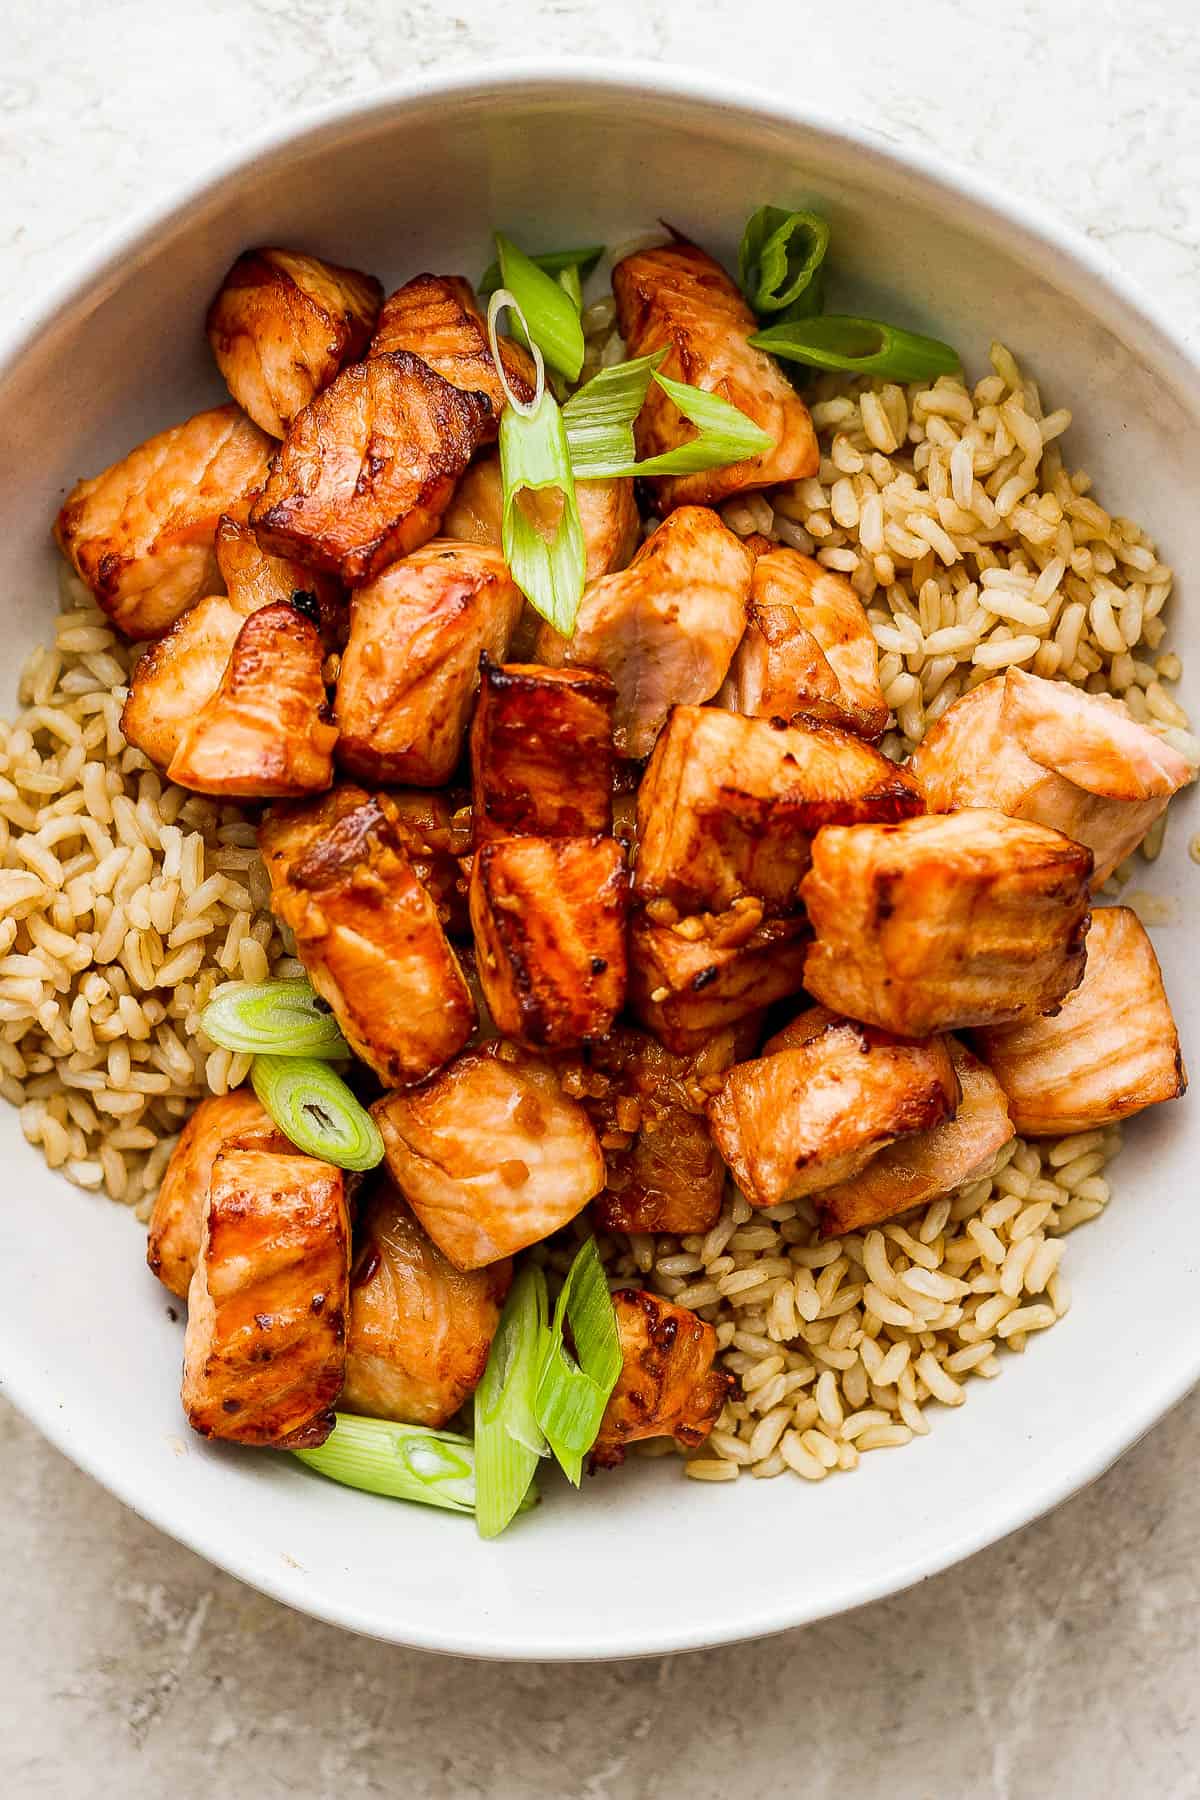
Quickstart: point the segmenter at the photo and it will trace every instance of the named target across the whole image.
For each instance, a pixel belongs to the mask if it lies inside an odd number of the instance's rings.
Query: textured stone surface
[[[1200,1455],[1200,1400],[1192,1399],[1091,1490],[1020,1535],[906,1595],[782,1639],[674,1659],[584,1668],[503,1667],[442,1660],[352,1639],[251,1593],[145,1525],[62,1460],[0,1401],[0,1774],[14,1800],[221,1792],[254,1797],[402,1793],[416,1800],[498,1796],[524,1800],[707,1800],[752,1790],[899,1800],[947,1796],[1193,1795],[1200,1791],[1200,1706],[1196,1682],[1200,1585],[1193,1469]],[[509,0],[392,0],[46,0],[0,0],[0,295],[9,316],[70,266],[109,226],[276,117],[419,68],[484,58],[578,51],[672,59],[796,93],[904,142],[955,155],[1074,220],[1158,294],[1188,334],[1200,333],[1200,42],[1193,0],[857,0],[849,30],[827,9],[760,5],[751,29],[741,0]]]

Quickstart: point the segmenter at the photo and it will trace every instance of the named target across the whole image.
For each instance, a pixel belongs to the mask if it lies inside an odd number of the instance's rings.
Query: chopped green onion
[[[217,989],[199,1017],[201,1026],[213,1043],[236,1052],[326,1058],[349,1057],[350,1050],[327,1003],[320,999],[307,980],[272,980],[260,983],[230,982]]]
[[[548,1305],[545,1277],[540,1267],[528,1264],[517,1275],[501,1315],[485,1370],[474,1397],[474,1436],[477,1476],[476,1522],[479,1534],[486,1539],[501,1534],[521,1506],[529,1490],[539,1458],[547,1453],[546,1440],[537,1422],[535,1410],[536,1389],[546,1346]]]
[[[577,1253],[557,1302],[537,1388],[537,1418],[555,1456],[574,1486],[580,1483],[583,1456],[594,1444],[609,1397],[623,1368],[616,1316],[594,1238],[589,1238]],[[564,1339],[564,1325],[570,1327],[574,1355]]]
[[[633,424],[642,407],[654,372],[667,352],[663,350],[602,369],[570,398],[562,409],[573,470],[577,479],[603,478],[615,466],[630,467],[637,461]]]
[[[476,1501],[475,1451],[470,1439],[460,1434],[338,1412],[334,1431],[320,1447],[294,1451],[299,1460],[331,1480],[366,1492],[413,1501],[462,1513],[473,1512]]]
[[[540,351],[535,344],[531,345],[527,331],[523,329],[524,316],[515,297],[503,287],[493,292],[489,301],[486,323],[491,356],[500,385],[509,406],[525,417],[532,417],[536,412],[546,384],[545,365]],[[499,316],[507,309],[517,315],[517,333],[519,340],[531,349],[536,371],[535,392],[531,400],[525,401],[510,384],[498,343]]]
[[[555,278],[546,272],[501,234],[495,236],[504,288],[515,298],[531,342],[536,343],[550,367],[571,381],[577,380],[583,362],[585,347],[579,310]]]
[[[736,408],[713,393],[662,376],[657,369],[665,352],[660,352],[603,370],[572,397],[562,411],[576,479],[597,479],[686,474],[728,465],[768,453],[776,441]],[[651,379],[665,391],[685,418],[698,427],[698,436],[676,449],[639,462],[634,455],[633,423],[642,407]]]
[[[820,289],[813,293],[828,250],[830,235],[829,223],[816,213],[801,210],[793,211],[768,205],[758,208],[747,223],[739,253],[739,278],[743,292],[756,314],[788,312],[789,316],[801,316],[819,311]]]
[[[562,412],[548,388],[530,417],[510,405],[501,414],[499,439],[503,497],[502,549],[512,577],[536,611],[566,637],[572,632],[585,584],[586,550]]]
[[[301,1151],[347,1170],[363,1171],[374,1167],[384,1159],[384,1144],[373,1118],[360,1104],[344,1081],[323,1061],[308,1057],[259,1055],[251,1065],[251,1080],[255,1093],[278,1127]]]
[[[953,373],[961,367],[957,352],[944,342],[877,321],[847,316],[827,315],[778,323],[752,336],[748,342],[784,360],[793,360],[818,368],[884,376],[902,383],[932,379],[939,375]]]
[[[604,252],[604,247],[596,245],[538,254],[529,259],[540,269],[556,277],[571,269],[576,270],[581,281],[588,277]],[[504,283],[499,261],[493,261],[480,279],[477,292],[485,298]]]
[[[582,283],[578,267],[574,265],[570,265],[558,272],[557,279],[559,284],[567,294],[578,312],[582,312],[583,300]]]

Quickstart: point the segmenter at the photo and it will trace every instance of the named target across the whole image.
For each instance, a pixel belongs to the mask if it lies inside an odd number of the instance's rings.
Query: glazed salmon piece
[[[961,1094],[956,1113],[931,1129],[901,1138],[884,1148],[853,1178],[820,1191],[814,1201],[822,1234],[831,1237],[876,1225],[987,1175],[1003,1147],[1012,1140],[1014,1129],[1003,1090],[990,1071],[955,1038],[947,1039]]]
[[[372,276],[301,253],[275,248],[258,248],[243,253],[232,265],[209,309],[206,326],[212,352],[233,397],[263,431],[281,439],[297,414],[335,378],[342,366],[364,354],[384,296],[381,284]]]
[[[557,1074],[548,1064],[500,1040],[482,1049],[466,1052],[418,1088],[386,1095],[371,1108],[384,1139],[389,1170],[427,1232],[456,1267],[465,1271],[493,1264],[545,1238],[575,1217],[605,1184],[604,1158],[585,1108],[564,1094]]]
[[[333,1408],[345,1376],[350,1228],[341,1170],[307,1156],[251,1149],[224,1151],[215,1158],[198,1260],[188,1293],[182,1397],[187,1420],[199,1434],[245,1444],[286,1448],[312,1447],[323,1442],[334,1424]]]
[[[352,596],[350,636],[341,660],[334,710],[340,732],[339,763],[351,773],[370,781],[438,787],[449,780],[461,756],[478,683],[481,656],[502,662],[525,602],[499,552],[486,547],[438,539],[393,565]]]
[[[585,578],[588,584],[627,565],[639,546],[641,531],[632,478],[576,482],[576,496],[585,546]],[[500,547],[502,542],[503,489],[498,455],[493,453],[480,456],[465,473],[444,516],[442,528],[447,537]]]
[[[735,1066],[706,1109],[713,1136],[744,1197],[755,1207],[770,1207],[845,1181],[858,1173],[883,1146],[896,1139],[934,1127],[953,1114],[960,1094],[946,1039],[934,1037],[921,1042],[901,1039],[817,1007],[804,1012],[792,1028],[769,1041],[761,1058]]]
[[[361,1209],[355,1229],[355,1258],[351,1273],[345,1384],[340,1401],[345,1411],[435,1427],[445,1426],[473,1392],[482,1375],[512,1277],[512,1265],[508,1259],[466,1274],[456,1269],[430,1239],[395,1186],[385,1180]]]
[[[619,327],[631,359],[665,349],[660,374],[715,394],[737,408],[774,439],[774,449],[748,461],[688,475],[656,478],[651,483],[661,512],[687,504],[715,506],[735,493],[811,476],[819,469],[818,444],[807,407],[775,361],[747,341],[760,328],[751,310],[722,268],[697,246],[679,238],[670,245],[635,252],[617,264],[612,275]],[[696,436],[696,428],[686,421],[664,391],[653,382],[634,429],[639,457],[643,459],[679,448]]]
[[[251,523],[264,549],[334,575],[347,585],[359,585],[435,536],[458,480],[487,429],[491,410],[484,396],[460,391],[411,353],[398,351],[349,366],[295,417],[280,448],[270,479],[251,511]]]
[[[330,1006],[351,1048],[385,1082],[400,1085],[419,1081],[453,1057],[470,1036],[476,1016],[461,966],[446,936],[434,898],[418,878],[408,848],[412,838],[388,797],[363,798],[355,804],[320,802],[307,821],[295,811],[268,818],[260,828],[260,843],[273,886],[272,909],[295,936],[296,950],[316,990]]]
[[[251,614],[241,625],[217,690],[183,726],[166,772],[170,781],[202,793],[251,798],[284,797],[327,789],[333,778],[332,750],[337,730],[328,722],[321,639],[317,624],[289,602],[275,602]]]
[[[96,476],[76,483],[59,513],[54,530],[60,548],[118,629],[131,640],[158,637],[199,598],[221,587],[213,545],[221,514],[242,510],[266,481],[274,444],[233,404],[205,411],[151,438]]]
[[[1113,1124],[1150,1106],[1181,1096],[1188,1086],[1179,1038],[1152,943],[1134,911],[1124,907],[1107,907],[1094,912],[1087,938],[1087,965],[1081,982],[1056,1013],[980,1032],[980,1051],[1004,1091],[1016,1130],[1031,1136],[1067,1135]]]
[[[1095,860],[1094,885],[1098,885],[1137,847],[1176,791],[1195,778],[1196,771],[1162,738],[1135,719],[1123,702],[1109,695],[1092,695],[1066,682],[1047,680],[1014,668],[976,688],[951,705],[917,748],[911,765],[933,813],[968,807],[991,808],[1056,829],[1092,850]]]
[[[135,665],[121,717],[121,728],[126,739],[162,769],[168,768],[189,725],[218,691],[247,614],[229,597],[217,595],[199,600],[147,649]]]
[[[610,836],[514,838],[492,839],[475,852],[470,880],[469,903],[480,980],[488,1008],[500,1032],[529,1048],[564,1048],[609,1032],[624,1002],[626,981],[626,926],[629,880],[622,849]]]
[[[218,523],[215,546],[216,560],[230,600],[244,615],[277,601],[292,601],[298,593],[311,593],[318,607],[323,641],[328,649],[339,649],[345,640],[347,624],[347,598],[337,582],[288,557],[274,556],[263,550],[249,524],[225,515]]]
[[[712,1367],[717,1349],[716,1330],[689,1310],[643,1290],[621,1289],[613,1293],[623,1366],[607,1406],[590,1458],[594,1467],[614,1467],[623,1462],[627,1445],[646,1438],[669,1436],[685,1448],[695,1448],[707,1438],[735,1386],[733,1377]]]
[[[1054,831],[995,812],[971,811],[909,819],[898,825],[827,826],[813,840],[813,862],[799,889],[816,937],[805,966],[804,986],[815,998],[836,1011],[909,1037],[1032,1017],[1058,1005],[1078,983],[1084,970],[1092,853]]]
[[[648,756],[673,704],[705,702],[718,692],[743,632],[754,558],[711,510],[688,506],[673,513],[644,543],[628,567],[596,582],[585,591],[570,640],[545,624],[537,638],[537,659],[546,664],[604,670],[615,684],[614,739],[620,756],[637,759]]]
[[[398,790],[376,795],[351,783],[340,783],[328,793],[317,798],[271,806],[258,827],[259,846],[274,890],[286,886],[292,866],[349,815],[376,801],[386,814],[389,833],[405,851],[416,876],[435,901],[441,923],[458,927],[460,910],[465,909],[465,884],[459,860],[467,845],[468,827],[456,822],[449,796],[422,790]]]
[[[549,668],[534,664],[488,664],[482,667],[480,691],[471,730],[474,843],[509,835],[584,836],[611,832],[612,818],[614,686],[600,671]]]
[[[640,900],[667,899],[684,911],[722,911],[744,896],[758,896],[769,915],[797,909],[796,888],[809,863],[813,836],[824,824],[903,819],[923,809],[919,789],[911,776],[863,741],[830,727],[801,721],[787,728],[772,720],[747,718],[721,709],[676,705],[655,749],[637,796],[639,851],[634,887]]]
[[[699,1048],[713,1032],[758,1015],[767,1006],[801,991],[810,933],[802,916],[761,920],[761,909],[723,915],[686,917],[674,924],[652,919],[646,911],[636,914],[630,929],[630,1009],[670,1050],[685,1054]],[[698,935],[683,935],[695,925]]]
[[[583,1102],[599,1135],[606,1163],[606,1187],[593,1203],[593,1219],[603,1231],[688,1233],[708,1231],[719,1216],[726,1169],[711,1139],[703,1107],[732,1064],[757,1041],[734,1029],[707,1033],[702,1047],[693,1056],[672,1053],[644,1031],[620,1025],[608,1037],[590,1043],[577,1060],[561,1062],[564,1089]]]
[[[213,1165],[217,1156],[230,1147],[288,1149],[288,1144],[250,1088],[242,1088],[221,1096],[210,1096],[199,1103],[189,1117],[173,1151],[155,1200],[148,1231],[147,1262],[152,1272],[175,1294],[186,1299],[198,1256]]]
[[[424,272],[410,280],[385,300],[370,348],[371,355],[406,351],[418,356],[455,387],[487,396],[492,413],[484,435],[495,437],[507,398],[491,354],[486,323],[469,282],[460,277],[442,277]],[[529,352],[510,338],[497,339],[507,383],[523,403],[531,402],[536,392],[536,370]]]
[[[833,724],[873,742],[883,734],[890,715],[879,680],[877,647],[862,603],[846,579],[793,549],[771,545],[757,556],[745,631],[720,698],[732,710],[752,716],[792,720],[797,714]]]

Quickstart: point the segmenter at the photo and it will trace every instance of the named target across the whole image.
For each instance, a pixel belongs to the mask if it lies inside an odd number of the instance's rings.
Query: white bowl
[[[767,1633],[857,1605],[940,1569],[1032,1519],[1102,1471],[1200,1377],[1195,1171],[1200,1162],[1200,1107],[1184,1102],[1133,1126],[1106,1217],[1069,1240],[1070,1315],[953,1415],[939,1412],[931,1437],[814,1489],[790,1479],[716,1487],[684,1482],[675,1463],[636,1464],[575,1494],[556,1486],[535,1518],[490,1546],[455,1516],[355,1494],[317,1479],[289,1458],[211,1448],[187,1434],[176,1396],[181,1329],[143,1263],[143,1232],[130,1216],[52,1176],[22,1140],[14,1111],[0,1106],[6,1197],[0,1216],[0,1367],[5,1391],[62,1450],[148,1519],[228,1570],[303,1611],[396,1642],[485,1656],[568,1659],[660,1652]],[[574,66],[425,79],[385,98],[346,103],[236,159],[154,219],[125,232],[39,311],[30,329],[0,355],[0,428],[8,474],[0,486],[0,554],[9,668],[52,628],[54,568],[48,526],[67,485],[222,392],[200,329],[207,299],[234,254],[253,243],[301,244],[396,282],[421,269],[479,271],[496,224],[533,246],[624,238],[663,216],[729,260],[746,214],[762,200],[812,201],[833,220],[836,263],[858,311],[938,332],[979,368],[999,335],[1076,416],[1069,447],[1113,508],[1145,523],[1180,570],[1200,564],[1200,371],[1119,275],[1067,232],[965,176],[791,108],[691,75]],[[1186,855],[1197,804],[1184,799],[1150,884],[1187,917],[1198,873]],[[1196,999],[1180,924],[1157,935],[1185,1044],[1195,1045]],[[1174,645],[1200,649],[1184,591],[1174,601]]]

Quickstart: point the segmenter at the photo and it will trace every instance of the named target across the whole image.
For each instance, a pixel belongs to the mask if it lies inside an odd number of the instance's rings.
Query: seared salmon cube
[[[569,640],[545,624],[537,637],[536,658],[543,663],[604,670],[617,689],[613,731],[620,756],[638,760],[648,755],[673,703],[708,701],[720,688],[744,629],[754,557],[711,510],[690,506],[677,511],[653,532],[627,567],[587,587]]]
[[[752,716],[790,720],[800,714],[835,725],[871,741],[882,735],[890,715],[879,680],[877,647],[863,604],[846,579],[793,549],[773,546],[757,557],[745,630],[720,698],[732,710]]]
[[[932,813],[971,807],[991,808],[1059,830],[1094,852],[1093,884],[1097,886],[1137,847],[1176,791],[1195,778],[1195,769],[1159,736],[1136,720],[1123,702],[1109,695],[1092,695],[1068,682],[1047,680],[1014,667],[966,694],[949,707],[919,745],[911,764]]]
[[[349,366],[295,417],[280,448],[270,479],[251,512],[251,522],[264,549],[331,573],[349,586],[363,583],[434,536],[458,480],[487,429],[491,410],[484,396],[460,391],[411,353],[396,352]]]
[[[953,1036],[947,1040],[961,1095],[955,1114],[929,1129],[896,1139],[847,1180],[821,1190],[813,1197],[821,1230],[825,1237],[867,1229],[989,1174],[999,1153],[1015,1134],[1003,1091],[989,1070]]]
[[[202,1435],[246,1444],[284,1448],[310,1447],[322,1443],[334,1424],[333,1408],[345,1378],[350,1229],[342,1172],[333,1165],[302,1155],[250,1149],[224,1151],[213,1162],[203,1234],[189,1293],[182,1390],[183,1407],[191,1426]]]
[[[711,1033],[758,1015],[765,1007],[801,991],[810,933],[801,915],[762,921],[761,908],[735,909],[719,918],[689,917],[673,923],[638,912],[630,931],[630,1005],[636,1016],[670,1049],[685,1054],[699,1047]]]
[[[429,1235],[457,1269],[468,1270],[493,1264],[543,1239],[573,1219],[605,1184],[604,1157],[585,1108],[564,1094],[557,1073],[544,1062],[500,1040],[484,1049],[466,1052],[418,1088],[386,1095],[371,1108],[384,1139],[390,1172]]]
[[[145,651],[134,666],[121,718],[121,729],[126,739],[163,770],[168,768],[189,725],[219,690],[236,641],[247,616],[228,596],[214,594],[197,602]]]
[[[198,599],[220,588],[214,545],[221,514],[242,510],[266,481],[274,443],[234,406],[227,405],[195,415],[184,423],[157,434],[93,478],[76,483],[59,513],[54,530],[61,550],[119,630],[132,640],[159,636]]]
[[[235,797],[285,797],[327,789],[332,780],[335,727],[329,723],[319,628],[306,614],[288,602],[276,602],[251,614],[241,625],[216,691],[183,725],[166,771],[171,782],[200,792]]]
[[[424,272],[410,280],[385,300],[370,348],[371,356],[404,351],[417,355],[456,388],[486,395],[492,415],[484,435],[495,437],[507,398],[491,355],[486,322],[480,312],[470,283],[460,277],[441,277]],[[500,338],[497,343],[509,387],[525,403],[531,402],[536,391],[536,370],[529,352],[510,338]]]
[[[1005,1093],[1016,1130],[1031,1136],[1066,1135],[1112,1124],[1151,1106],[1183,1095],[1188,1084],[1178,1034],[1153,946],[1136,913],[1125,907],[1107,907],[1094,912],[1087,936],[1087,963],[1083,978],[1056,1013],[986,1030],[979,1037],[981,1052]]]
[[[900,1035],[917,1036],[1032,1017],[1057,1006],[1083,976],[1092,853],[1057,832],[995,812],[973,810],[912,819],[890,826],[826,827],[813,842],[813,865],[800,889],[816,937],[805,964],[804,985],[813,996],[829,1007]]]
[[[797,886],[809,864],[812,837],[824,825],[907,818],[923,809],[919,791],[912,777],[868,744],[833,728],[801,722],[787,728],[774,721],[743,717],[720,709],[675,705],[642,782],[637,801],[639,850],[634,889],[640,899],[666,898],[685,911],[722,911],[743,896],[758,896],[768,914],[795,910]]]
[[[154,1202],[148,1229],[147,1262],[152,1272],[174,1293],[185,1300],[198,1257],[213,1165],[217,1156],[230,1147],[288,1149],[288,1144],[251,1089],[241,1088],[221,1096],[211,1096],[201,1101],[190,1115],[173,1151]]]
[[[774,440],[773,449],[749,460],[691,474],[655,478],[651,483],[661,512],[686,504],[714,506],[735,493],[811,476],[819,469],[819,451],[808,409],[776,361],[747,342],[759,328],[755,316],[726,272],[698,246],[678,238],[668,245],[636,251],[617,264],[612,274],[618,322],[630,359],[665,349],[660,374],[712,393],[736,407]],[[698,434],[661,387],[652,382],[635,426],[638,455],[643,459],[683,447]]]
[[[298,595],[311,595],[316,604],[323,640],[328,649],[338,649],[345,641],[348,613],[346,595],[334,578],[318,573],[292,558],[272,555],[263,549],[249,524],[226,515],[218,523],[215,547],[216,560],[230,599],[244,615],[277,601],[294,601]]]
[[[480,656],[503,660],[524,602],[498,550],[439,539],[394,565],[352,596],[350,636],[341,659],[334,712],[340,731],[339,762],[364,780],[438,787],[449,780],[461,756],[479,678]]]
[[[484,664],[471,735],[474,840],[477,845],[493,837],[523,835],[554,837],[591,835],[611,831],[612,817],[614,687],[600,671],[549,668],[534,664]]]
[[[960,1094],[946,1039],[936,1037],[920,1042],[901,1039],[817,1007],[804,1012],[789,1031],[769,1043],[763,1056],[732,1068],[707,1110],[713,1135],[745,1198],[755,1207],[770,1207],[855,1177],[880,1148],[898,1138],[934,1127],[953,1114]]]
[[[417,876],[408,849],[409,836],[391,801],[381,796],[344,808],[323,803],[312,811],[310,835],[297,811],[265,820],[259,838],[273,885],[272,905],[277,916],[294,934],[297,952],[315,988],[331,1007],[351,1048],[383,1081],[398,1085],[419,1081],[453,1057],[471,1035],[476,1016],[463,971],[444,931],[435,900]]]
[[[563,1069],[564,1088],[581,1098],[597,1130],[606,1163],[606,1187],[593,1203],[592,1216],[602,1231],[685,1234],[709,1230],[719,1216],[726,1170],[712,1141],[704,1111],[706,1100],[719,1089],[726,1070],[751,1046],[742,1033],[729,1029],[708,1034],[696,1055],[674,1054],[645,1032],[621,1025],[605,1038],[589,1045],[578,1062]]]
[[[365,350],[380,309],[383,289],[375,277],[304,254],[276,248],[257,248],[240,255],[227,273],[207,315],[207,331],[213,354],[233,397],[263,431],[281,439],[298,412],[332,381],[344,364],[358,359]]]
[[[345,1384],[341,1399],[345,1411],[435,1427],[446,1425],[472,1394],[483,1373],[513,1273],[507,1259],[477,1271],[459,1272],[425,1233],[397,1188],[387,1179],[376,1187],[360,1211],[355,1228],[355,1257],[351,1272]]]
[[[621,847],[610,837],[598,836],[563,838],[504,838],[485,843],[474,855],[468,896],[479,975],[487,1005],[499,1032],[531,1048],[563,1048],[608,1033],[624,1002],[626,979],[626,931],[628,876]]]
[[[592,1467],[615,1467],[622,1463],[629,1443],[668,1435],[684,1448],[696,1448],[708,1437],[735,1385],[733,1377],[713,1367],[718,1345],[715,1329],[690,1310],[643,1290],[619,1289],[612,1296],[617,1319],[623,1366],[606,1408],[591,1455]]]

